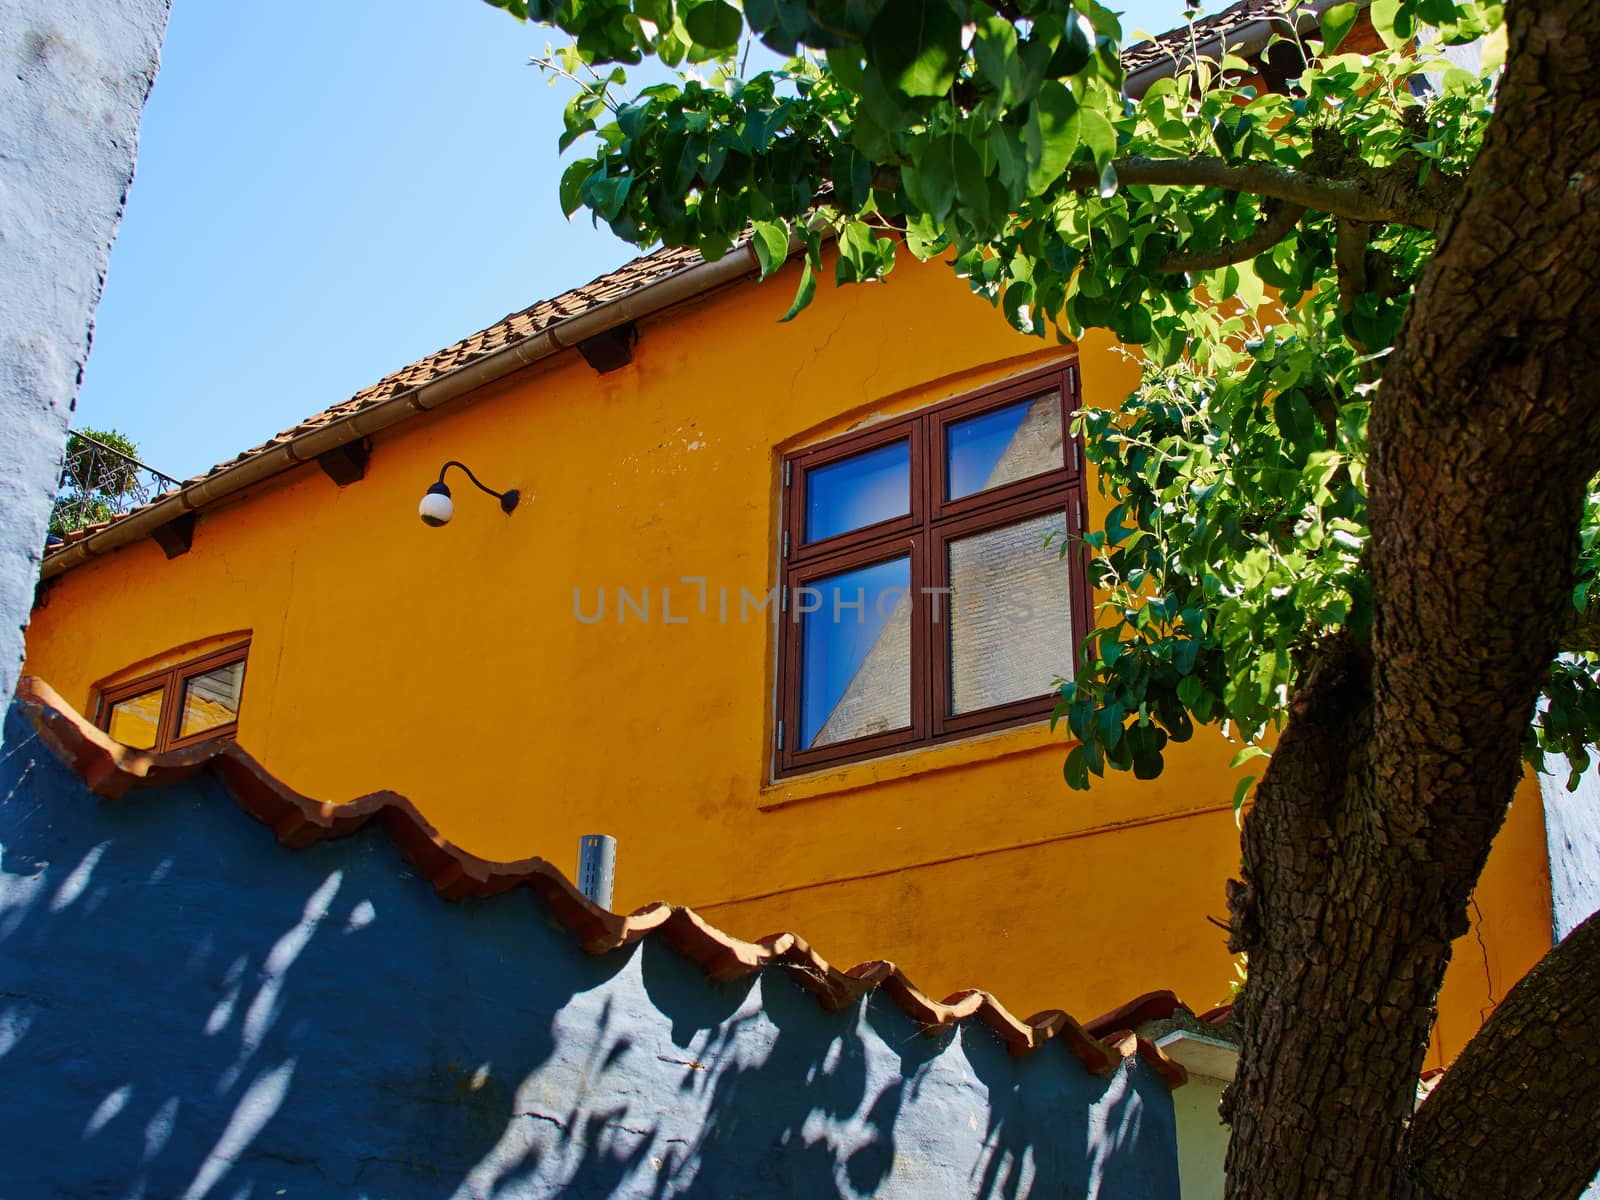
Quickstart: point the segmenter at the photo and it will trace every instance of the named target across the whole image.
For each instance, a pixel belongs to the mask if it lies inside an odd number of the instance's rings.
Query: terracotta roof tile
[[[699,263],[702,259],[696,250],[659,249],[642,256],[582,286],[509,315],[494,324],[398,370],[347,399],[313,415],[256,447],[184,483],[195,483],[236,462],[247,460],[270,448],[404,391],[427,383],[450,371],[524,338],[531,337],[562,321]]]
[[[16,698],[50,749],[100,797],[118,798],[135,788],[161,786],[205,769],[215,775],[248,813],[271,828],[281,843],[294,849],[347,835],[371,822],[381,827],[445,900],[487,896],[524,886],[540,896],[592,954],[603,954],[656,933],[717,980],[733,980],[772,965],[782,965],[828,1009],[844,1008],[879,989],[930,1034],[973,1019],[993,1030],[1016,1056],[1058,1039],[1091,1070],[1104,1074],[1135,1053],[1176,1087],[1187,1080],[1185,1069],[1148,1040],[1125,1031],[1132,1023],[1181,1008],[1172,993],[1149,993],[1085,1027],[1057,1009],[1019,1019],[987,992],[966,989],[938,1001],[926,995],[891,961],[868,961],[840,971],[797,935],[783,932],[749,942],[724,933],[691,909],[657,902],[623,915],[603,910],[584,897],[555,866],[540,858],[498,863],[472,856],[444,839],[406,797],[383,790],[340,805],[318,802],[287,787],[234,741],[211,742],[155,755],[119,744],[86,721],[43,681],[24,676]]]
[[[1204,44],[1220,36],[1232,43],[1238,40],[1234,35],[1248,25],[1263,19],[1284,18],[1289,11],[1307,6],[1300,0],[1241,0],[1218,13],[1195,20],[1192,25],[1171,30],[1151,40],[1126,47],[1122,55],[1123,68],[1130,74],[1164,61],[1174,61],[1188,57],[1191,47]],[[1285,31],[1290,27],[1285,20]]]
[[[1234,1006],[1231,1001],[1214,1007],[1196,1015],[1197,1019],[1204,1024],[1219,1026],[1225,1025],[1234,1018]]]

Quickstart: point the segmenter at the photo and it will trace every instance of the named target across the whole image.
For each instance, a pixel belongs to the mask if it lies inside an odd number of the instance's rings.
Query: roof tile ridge
[[[1170,1088],[1180,1087],[1188,1081],[1188,1071],[1183,1065],[1168,1055],[1151,1040],[1128,1031],[1122,1031],[1106,1039],[1120,1058],[1138,1057],[1144,1060],[1166,1080]]]
[[[209,768],[246,812],[273,830],[279,841],[292,850],[347,836],[374,821],[446,900],[491,896],[526,885],[577,935],[585,951],[598,955],[633,944],[655,932],[715,980],[734,981],[773,965],[786,966],[826,1009],[840,1010],[878,989],[931,1035],[975,1019],[995,1032],[1016,1057],[1030,1053],[1048,1041],[1059,1040],[1090,1070],[1105,1075],[1136,1053],[1175,1087],[1184,1081],[1183,1069],[1153,1044],[1125,1033],[1102,1039],[1059,1009],[1046,1009],[1023,1021],[986,990],[964,989],[936,1002],[889,960],[870,960],[839,971],[798,934],[783,932],[751,942],[724,932],[691,908],[656,901],[624,915],[607,911],[585,897],[557,867],[539,856],[504,863],[475,856],[445,839],[407,796],[388,790],[370,792],[339,805],[315,800],[286,785],[235,741],[211,742],[159,753],[124,746],[90,723],[41,678],[23,676],[15,696],[47,747],[98,796],[115,801],[134,789],[176,782]],[[1123,1013],[1163,993],[1149,993],[1112,1012]]]
[[[1109,1011],[1083,1023],[1085,1029],[1095,1036],[1103,1037],[1115,1031],[1133,1030],[1151,1020],[1166,1020],[1180,1011],[1193,1015],[1193,1010],[1172,991],[1163,989],[1149,992],[1137,996]]]

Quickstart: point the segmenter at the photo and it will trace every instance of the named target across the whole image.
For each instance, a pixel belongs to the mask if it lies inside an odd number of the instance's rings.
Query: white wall
[[[1553,755],[1549,757],[1553,770],[1540,776],[1540,788],[1544,805],[1552,899],[1552,942],[1558,942],[1600,907],[1600,770],[1593,766],[1581,777],[1577,791],[1567,790],[1568,766],[1564,757]],[[1600,1200],[1600,1176],[1584,1194],[1584,1200]]]
[[[1581,777],[1577,791],[1567,791],[1568,766],[1564,757],[1553,755],[1549,758],[1553,770],[1540,776],[1540,788],[1544,806],[1551,879],[1553,928],[1552,941],[1557,942],[1600,907],[1600,771],[1593,766]]]
[[[1217,1112],[1225,1082],[1204,1075],[1191,1074],[1188,1082],[1173,1091],[1178,1140],[1180,1191],[1182,1200],[1222,1200],[1225,1180],[1224,1169],[1229,1133]]]
[[[8,702],[14,689],[69,418],[89,348],[92,321],[134,165],[140,113],[156,73],[171,0],[0,0],[0,697]]]

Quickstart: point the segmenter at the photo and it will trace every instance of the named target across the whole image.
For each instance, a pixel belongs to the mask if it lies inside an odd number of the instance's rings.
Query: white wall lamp
[[[449,460],[441,469],[438,481],[428,488],[419,505],[419,516],[424,523],[432,528],[446,525],[453,517],[454,509],[450,488],[444,482],[447,471],[452,467],[459,468],[478,489],[496,498],[503,512],[509,515],[518,505],[521,496],[517,489],[498,492],[486,486],[461,461]]]

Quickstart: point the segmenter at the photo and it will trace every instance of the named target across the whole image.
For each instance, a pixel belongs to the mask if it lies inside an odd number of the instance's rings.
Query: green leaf
[[[835,152],[832,165],[832,181],[838,202],[844,211],[858,211],[868,203],[871,194],[872,162],[852,145],[842,143]]]
[[[1066,783],[1074,790],[1087,790],[1089,786],[1088,774],[1089,768],[1088,759],[1083,746],[1079,745],[1074,747],[1069,753],[1064,764],[1063,772]]]
[[[752,225],[752,241],[761,269],[761,278],[765,279],[783,266],[788,254],[788,235],[786,226],[783,222],[754,221]]]
[[[1165,767],[1161,752],[1168,739],[1166,733],[1155,725],[1135,724],[1125,729],[1124,740],[1131,755],[1134,774],[1137,779],[1153,779],[1159,777]]]
[[[711,49],[728,49],[736,46],[743,28],[743,18],[739,10],[722,0],[705,0],[684,14],[682,23],[696,43]]]
[[[597,169],[597,165],[593,160],[583,159],[570,164],[563,173],[559,185],[559,198],[563,214],[569,218],[583,205],[583,185]]]
[[[638,18],[652,22],[660,29],[667,29],[672,23],[672,8],[670,0],[634,0],[633,11]]]
[[[836,264],[836,279],[840,282],[857,282],[875,277],[878,273],[879,258],[877,245],[870,226],[861,221],[850,221],[841,229],[837,242],[840,254]]]
[[[873,22],[867,37],[869,71],[876,66],[888,84],[908,96],[944,96],[951,90],[962,55],[962,19],[941,0],[888,0]]]
[[[1270,753],[1260,746],[1251,744],[1244,747],[1233,757],[1229,764],[1230,769],[1238,767],[1249,761],[1262,758],[1270,758]]]
[[[924,261],[945,249],[948,243],[939,224],[932,217],[925,213],[920,213],[907,219],[905,229],[907,244],[915,256]]]
[[[584,181],[581,189],[584,202],[599,216],[610,222],[619,215],[625,203],[633,181],[631,176],[611,177],[595,174]]]
[[[922,211],[938,221],[943,221],[950,213],[956,194],[953,155],[948,139],[919,138],[920,156],[904,168],[902,174],[903,183],[913,203]]]
[[[623,105],[617,112],[616,117],[617,126],[628,139],[638,138],[654,107],[654,101],[647,97]]]
[[[1066,26],[1046,69],[1046,73],[1053,78],[1062,79],[1077,75],[1088,63],[1092,55],[1095,39],[1093,27],[1082,15],[1072,14],[1067,18]]]
[[[1386,45],[1392,49],[1398,48],[1406,43],[1415,30],[1406,0],[1373,0],[1369,10],[1370,17],[1375,30]]]
[[[1076,153],[1080,137],[1080,115],[1077,101],[1065,84],[1048,79],[1040,88],[1038,95],[1029,107],[1024,139],[1028,169],[1027,187],[1037,193],[1059,176]]]
[[[1084,109],[1079,116],[1082,141],[1093,157],[1097,169],[1103,171],[1116,155],[1117,137],[1114,127],[1103,113],[1094,109]]]
[[[842,85],[849,91],[859,95],[863,93],[865,86],[864,68],[861,55],[861,49],[857,44],[844,47],[829,49],[826,53],[825,58],[829,72],[835,81]]]
[[[999,95],[1003,104],[1013,104],[1018,98],[1014,93],[1017,76],[1016,63],[1017,37],[1015,27],[1008,21],[996,15],[988,15],[977,22],[972,45],[973,57],[978,76],[992,87]]]
[[[485,0],[491,6],[504,10],[520,21],[526,21],[528,14],[526,0]]]
[[[809,256],[804,259],[801,279],[793,302],[787,312],[780,318],[780,322],[788,322],[792,320],[809,305],[814,297],[816,288],[816,279]]]
[[[987,218],[990,198],[988,168],[979,153],[965,137],[954,135],[951,148],[952,172],[960,202],[972,210],[981,218]]]
[[[1240,812],[1250,787],[1256,782],[1257,776],[1243,776],[1237,784],[1233,795],[1232,806],[1236,815]]]
[[[1345,2],[1333,5],[1323,13],[1321,21],[1321,33],[1324,45],[1324,55],[1331,55],[1335,53],[1352,27],[1358,15],[1357,4]]]
[[[1034,297],[1033,287],[1030,282],[1015,280],[1004,288],[1003,305],[1005,314],[1010,324],[1020,332],[1030,334],[1043,331],[1033,317],[1031,308]]]

